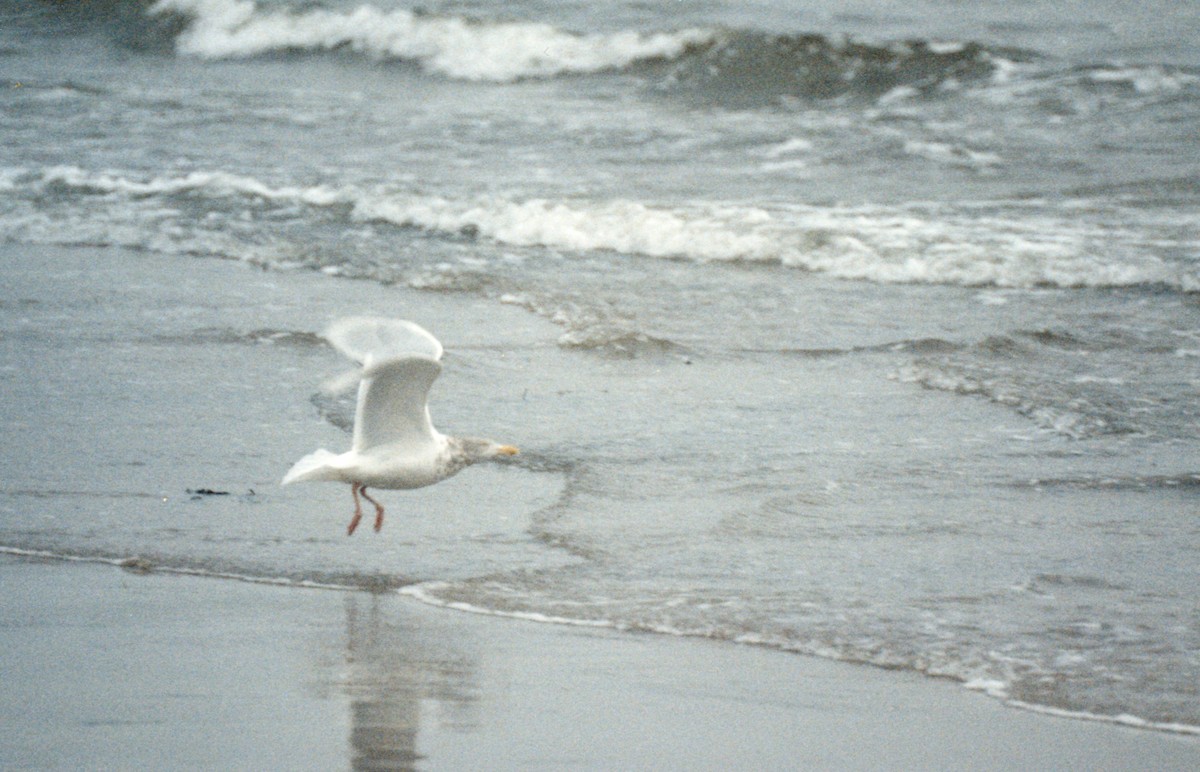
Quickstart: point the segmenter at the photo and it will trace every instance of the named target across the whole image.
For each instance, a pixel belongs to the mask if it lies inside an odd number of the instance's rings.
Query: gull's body
[[[287,473],[280,484],[308,481],[338,481],[350,484],[356,509],[347,531],[352,534],[362,517],[359,493],[376,507],[375,531],[381,530],[384,507],[366,493],[366,488],[407,489],[427,486],[449,477],[474,462],[517,453],[517,448],[481,439],[447,437],[433,428],[427,405],[428,391],[441,371],[442,346],[432,335],[412,322],[364,317],[341,320],[333,324],[324,336],[337,349],[362,365],[362,369],[352,374],[359,386],[351,450],[339,454],[320,449],[300,459]]]

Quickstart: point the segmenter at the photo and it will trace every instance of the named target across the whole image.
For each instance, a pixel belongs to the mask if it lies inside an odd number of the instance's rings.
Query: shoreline
[[[1014,708],[953,682],[724,642],[527,621],[439,608],[398,593],[294,591],[315,588],[156,571],[112,570],[116,564],[7,555],[0,555],[7,591],[0,605],[0,642],[8,653],[1,713],[9,730],[0,765],[11,767],[135,766],[248,768],[299,764],[303,768],[461,769],[760,768],[865,769],[1192,769],[1200,760],[1200,741],[1192,736],[1049,716]]]
[[[973,686],[956,678],[900,669],[883,668],[866,662],[854,662],[786,649],[766,643],[743,641],[714,640],[694,635],[666,630],[633,630],[605,621],[581,620],[530,613],[497,611],[453,602],[443,602],[422,591],[423,582],[394,588],[396,594],[422,606],[440,610],[529,624],[549,625],[606,631],[618,634],[653,635],[684,640],[736,646],[883,672],[899,672],[938,682],[950,683],[968,692],[988,697],[1007,708],[1052,718],[1115,726],[1139,731],[1200,738],[1200,728],[1185,724],[1156,722],[1127,714],[1114,716],[1076,711],[1021,701],[993,691],[985,685]],[[271,587],[373,594],[384,594],[393,590],[295,580],[283,577],[273,578],[159,565],[136,558],[117,558],[63,554],[0,545],[0,560],[6,558],[95,565],[120,569],[137,574],[154,574],[240,582]]]
[[[412,577],[454,578],[557,565],[563,557],[526,540],[529,514],[561,495],[562,481],[516,467],[411,497],[406,508],[427,511],[369,546],[340,537],[345,491],[274,492],[282,461],[345,434],[314,420],[311,390],[329,361],[303,334],[294,345],[265,345],[242,330],[295,333],[347,306],[387,313],[416,303],[402,288],[325,281],[309,274],[261,274],[227,262],[153,257],[117,251],[15,247],[9,368],[37,377],[16,377],[6,437],[5,548],[0,548],[0,644],[3,650],[2,768],[709,769],[1194,769],[1200,766],[1200,737],[1019,709],[953,680],[724,641],[590,625],[537,624],[490,613],[458,613],[413,599]],[[539,352],[555,331],[517,309],[431,296],[420,303],[466,349]],[[267,491],[271,494],[191,497],[198,488]],[[341,578],[363,592],[296,592],[336,585]],[[505,506],[478,506],[478,491],[487,489]],[[525,445],[518,421],[497,424]],[[28,329],[18,312],[41,321]]]
[[[858,662],[789,649],[766,642],[739,640],[715,640],[688,633],[662,629],[631,629],[605,621],[578,620],[562,617],[553,617],[531,612],[502,612],[455,602],[443,602],[423,592],[421,584],[400,587],[399,593],[431,607],[471,614],[534,624],[547,624],[581,628],[610,630],[620,633],[658,635],[665,637],[747,647],[792,656],[811,658],[815,660],[887,672],[899,672],[918,676],[935,681],[951,683],[967,691],[989,697],[1004,707],[1060,719],[1106,724],[1144,731],[1200,738],[1200,727],[1184,724],[1155,722],[1130,714],[1123,714],[1114,716],[1077,711],[1021,701],[996,693],[988,685],[974,686],[955,677],[927,673],[899,668],[884,667],[867,662]]]

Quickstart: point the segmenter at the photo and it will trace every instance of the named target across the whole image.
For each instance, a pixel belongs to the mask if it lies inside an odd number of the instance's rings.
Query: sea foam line
[[[491,609],[461,601],[451,601],[438,597],[436,591],[451,586],[448,582],[437,581],[410,585],[398,589],[399,593],[424,604],[449,610],[536,623],[607,629],[619,632],[637,631],[681,638],[712,638],[705,634],[664,626],[631,625],[612,620],[579,619],[527,611],[515,611]],[[947,677],[958,681],[966,689],[983,693],[1012,708],[1055,717],[1111,724],[1132,728],[1176,734],[1200,736],[1200,726],[1170,722],[1155,722],[1129,714],[1109,715],[1044,706],[1010,698],[1005,683],[991,679],[968,679],[957,676],[921,673],[935,677]],[[854,665],[877,666],[894,670],[892,665],[877,665],[868,660],[850,658],[833,650],[813,650],[792,646],[753,635],[742,635],[724,640],[733,644],[770,649],[786,653],[817,657]]]
[[[178,13],[191,21],[175,41],[178,53],[205,58],[237,58],[290,50],[324,51],[343,48],[377,58],[416,61],[432,72],[464,80],[499,82],[619,69],[638,61],[675,58],[692,48],[713,43],[716,32],[700,29],[650,33],[627,31],[604,34],[574,34],[543,23],[475,21],[457,17],[426,16],[401,9],[382,10],[366,4],[346,13],[319,9],[297,12],[262,10],[251,0],[160,0],[149,9],[151,14]]]
[[[1187,249],[1200,246],[1192,242],[1151,243],[1144,232],[1150,226],[1124,223],[1111,216],[1078,217],[1068,205],[1058,211],[1034,211],[997,201],[987,214],[945,204],[768,207],[724,202],[695,202],[667,205],[625,200],[517,200],[493,196],[459,200],[413,195],[382,188],[366,190],[351,186],[273,186],[250,177],[219,171],[199,171],[140,180],[115,172],[93,173],[71,165],[7,176],[15,193],[27,186],[61,185],[83,195],[96,194],[134,201],[181,194],[302,204],[318,208],[345,207],[353,220],[389,224],[457,236],[465,234],[506,245],[576,251],[600,251],[697,262],[773,263],[841,278],[887,283],[921,283],[1025,288],[1159,286],[1190,292],[1200,291],[1200,272],[1196,265],[1165,261],[1154,253],[1160,248]]]
[[[436,596],[432,591],[449,586],[447,582],[430,582],[422,584],[413,584],[398,589],[399,594],[410,597],[426,605],[468,613],[540,623],[593,628],[605,628],[619,631],[623,629],[619,624],[606,620],[587,620],[542,614],[535,612],[505,611],[489,609],[464,602],[448,601]]]
[[[0,545],[0,554],[32,559],[105,565],[142,573],[157,573],[227,580],[274,586],[344,591],[359,591],[365,588],[355,586],[291,579],[284,577],[269,577],[166,565],[135,556],[118,558],[96,555],[85,555]]]
[[[979,217],[937,205],[903,207],[855,206],[765,208],[751,205],[701,202],[669,207],[632,201],[572,201],[485,199],[466,201],[373,194],[357,198],[353,213],[359,218],[453,234],[470,233],[512,246],[536,246],[575,251],[601,250],[663,258],[708,261],[775,263],[843,278],[888,283],[929,283],[1010,287],[1099,287],[1161,285],[1188,291],[1200,289],[1200,276],[1148,254],[1137,231],[1109,222],[1093,223],[1045,213]],[[1095,244],[1107,240],[1107,254],[1097,254]]]
[[[1005,699],[1004,703],[1011,707],[1035,713],[1057,717],[1118,725],[1131,728],[1157,731],[1167,733],[1200,736],[1200,726],[1196,726],[1172,722],[1154,722],[1129,714],[1122,714],[1113,716],[1084,711],[1075,711],[1039,705],[1012,699]]]
[[[119,558],[73,554],[0,545],[0,554],[25,558],[106,565],[146,573],[160,573],[237,581],[271,586],[344,591],[365,591],[362,587],[276,577],[267,577],[156,564],[137,557]],[[668,627],[633,626],[610,620],[577,619],[535,612],[495,610],[460,601],[449,601],[438,597],[435,591],[450,586],[446,581],[407,585],[397,589],[398,594],[430,606],[467,613],[519,620],[535,623],[606,629],[622,632],[634,630],[683,638],[706,636]],[[1195,736],[1200,736],[1200,726],[1170,722],[1154,722],[1130,714],[1106,715],[1085,711],[1075,711],[1030,703],[1010,698],[1005,683],[993,680],[968,680],[958,679],[967,690],[978,691],[999,700],[1009,707],[1055,717],[1106,723],[1139,729]],[[729,643],[766,648],[794,654],[802,654],[854,664],[871,665],[866,661],[855,661],[833,653],[792,648],[755,636],[738,636]]]

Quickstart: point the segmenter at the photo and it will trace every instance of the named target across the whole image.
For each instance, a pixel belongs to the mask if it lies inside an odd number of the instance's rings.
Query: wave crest
[[[755,106],[789,99],[822,99],[848,96],[875,99],[892,95],[926,94],[940,90],[952,90],[964,84],[989,81],[1007,71],[1014,61],[1030,59],[1031,54],[1015,50],[991,50],[977,43],[940,42],[917,40],[872,44],[845,39],[838,40],[817,34],[778,35],[740,30],[675,64],[664,85],[671,90],[680,90],[734,106]]]
[[[984,216],[935,205],[900,207],[874,206],[797,206],[773,208],[728,204],[693,204],[671,207],[617,200],[608,202],[486,199],[469,202],[397,196],[367,196],[355,202],[355,217],[436,232],[487,239],[512,246],[535,246],[574,251],[600,250],[678,260],[771,263],[844,278],[889,283],[938,283],[971,286],[1032,287],[1103,287],[1152,285],[1192,291],[1200,282],[1190,268],[1175,265],[1148,253],[1133,230],[1126,234],[1111,223],[1017,211]],[[1109,243],[1102,251],[1095,246],[1104,239]]]
[[[435,17],[400,9],[385,11],[366,4],[346,13],[320,9],[295,12],[262,10],[251,0],[159,0],[150,10],[155,15],[175,15],[188,20],[176,40],[176,50],[182,54],[208,58],[240,58],[285,51],[324,51],[347,49],[376,58],[415,61],[429,71],[464,80],[502,82],[572,73],[588,73],[619,69],[638,61],[672,59],[691,49],[711,44],[716,33],[702,29],[649,33],[627,31],[605,34],[575,34],[543,23],[476,21],[458,17]]]
[[[248,176],[208,171],[136,179],[119,172],[93,172],[74,167],[54,167],[38,171],[16,170],[0,175],[11,198],[27,203],[0,220],[0,234],[21,240],[60,243],[115,243],[138,247],[246,258],[246,244],[228,239],[248,205],[254,212],[281,210],[301,227],[312,214],[336,222],[380,223],[456,239],[479,239],[505,245],[577,252],[599,251],[688,262],[734,262],[771,264],[843,278],[884,283],[915,283],[1011,287],[1164,287],[1188,293],[1200,289],[1196,265],[1172,256],[1195,246],[1194,241],[1148,241],[1136,223],[1122,223],[1114,210],[1066,203],[1059,212],[1005,201],[976,207],[933,204],[847,206],[785,205],[761,206],[716,202],[695,202],[672,205],[624,200],[475,198],[450,199],[355,187],[273,185]],[[191,211],[203,211],[203,221],[186,221]],[[334,273],[341,268],[318,261],[315,266]],[[44,209],[70,209],[71,219]],[[1163,229],[1179,225],[1164,218]]]

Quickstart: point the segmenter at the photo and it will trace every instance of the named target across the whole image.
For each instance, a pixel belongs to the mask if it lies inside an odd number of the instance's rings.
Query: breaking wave
[[[1136,335],[1116,335],[1102,331],[1069,332],[1050,330],[1024,330],[1005,335],[995,335],[961,348],[926,352],[892,375],[893,379],[932,390],[981,398],[1015,411],[1043,430],[1075,440],[1114,435],[1134,435],[1181,439],[1194,436],[1200,420],[1191,400],[1179,399],[1155,383],[1161,371],[1171,369],[1179,356],[1176,349],[1155,336],[1143,339]],[[1164,487],[1193,487],[1197,483],[1190,474],[1182,477],[1150,477],[1127,481],[1112,481],[1096,487],[1135,489],[1149,482]],[[1142,363],[1138,373],[1113,366],[1113,353],[1135,353]]]
[[[247,567],[221,563],[188,562],[156,556],[132,555],[127,556],[104,551],[80,552],[0,545],[0,554],[23,558],[109,565],[137,573],[159,573],[231,580],[249,583],[326,590],[384,592],[396,591],[419,580],[378,573],[328,572],[296,572],[290,575],[261,573]]]
[[[1042,52],[972,40],[907,39],[865,41],[846,36],[703,26],[669,29],[574,31],[539,21],[475,17],[387,7],[368,2],[354,7],[326,7],[319,2],[266,2],[259,0],[98,0],[85,4],[56,3],[56,13],[77,29],[105,28],[125,46],[138,50],[169,51],[206,60],[345,52],[374,61],[407,62],[440,77],[473,82],[497,83],[609,72],[635,72],[656,92],[735,109],[783,106],[815,100],[862,100],[881,104],[979,89],[990,102],[1028,102],[1032,109],[1071,112],[1108,99],[1147,101],[1200,98],[1200,68],[1161,64],[1097,63],[1069,66]],[[910,152],[945,156],[946,147],[914,146]],[[961,163],[991,165],[997,161],[986,154],[981,158],[950,158]]]
[[[456,79],[497,82],[619,69],[638,61],[671,59],[714,40],[716,32],[700,29],[647,33],[628,31],[604,34],[580,34],[561,30],[545,23],[480,21],[454,16],[440,17],[400,9],[383,10],[367,4],[345,13],[313,7],[302,10],[266,10],[250,0],[160,0],[149,9],[155,15],[173,15],[185,20],[174,44],[178,53],[206,58],[239,58],[279,52],[348,50],[378,59],[412,61],[433,72]]]
[[[434,237],[476,239],[513,247],[543,248],[569,253],[600,251],[681,261],[771,264],[849,279],[886,283],[916,283],[1010,287],[1163,287],[1188,292],[1200,291],[1200,275],[1194,262],[1171,257],[1197,249],[1197,243],[1149,242],[1136,222],[1123,225],[1120,214],[1097,203],[1066,202],[1058,213],[1013,202],[966,206],[943,204],[811,206],[697,202],[672,206],[625,200],[475,198],[456,200],[376,188],[272,185],[250,177],[224,172],[202,172],[141,178],[118,172],[93,172],[71,166],[0,172],[14,201],[25,201],[0,214],[0,237],[34,242],[103,244],[271,262],[270,250],[237,240],[232,231],[257,218],[290,218],[294,224],[371,223],[418,230]]]
[[[1073,439],[1083,439],[1100,435],[1133,433],[1139,430],[1115,411],[1085,402],[1051,384],[1017,381],[1003,374],[959,365],[920,363],[903,368],[894,377],[901,382],[914,383],[928,389],[984,398],[996,404],[1011,408],[1032,421],[1041,429]]]
[[[280,53],[348,51],[378,60],[415,62],[427,71],[455,79],[501,83],[524,79],[613,71],[649,63],[668,64],[659,86],[664,90],[700,93],[723,103],[775,102],[787,98],[825,98],[849,95],[874,98],[894,93],[925,93],[952,90],[966,83],[986,82],[1034,55],[1018,50],[991,50],[975,42],[911,40],[875,44],[814,34],[782,34],[717,28],[579,33],[538,22],[477,19],[363,5],[351,10],[330,10],[319,6],[267,7],[250,0],[156,0],[148,11],[151,20],[157,20],[178,54],[214,59],[241,58]]]
[[[699,638],[757,647],[894,670],[904,670],[956,681],[969,690],[981,692],[1014,708],[1064,717],[1188,735],[1200,735],[1200,726],[1180,721],[1157,721],[1126,713],[1111,714],[1093,710],[1055,705],[1049,695],[1035,694],[1023,699],[1030,683],[1036,683],[1044,674],[1035,663],[1015,661],[998,651],[979,656],[953,649],[936,656],[915,656],[881,646],[866,637],[850,641],[837,633],[796,637],[796,631],[780,635],[742,631],[738,625],[707,624],[700,626],[681,625],[668,618],[620,619],[618,609],[577,602],[552,604],[541,607],[484,592],[482,599],[473,597],[474,583],[427,582],[410,584],[399,589],[399,593],[429,605],[470,613],[517,619],[538,623],[643,632],[686,638]],[[484,581],[482,586],[500,584]]]
[[[991,50],[977,43],[912,40],[873,44],[846,39],[840,40],[816,34],[773,34],[761,32],[741,31],[728,34],[715,43],[675,63],[663,85],[667,88],[700,94],[722,103],[745,106],[797,99],[820,99],[854,97],[869,99],[931,94],[955,90],[967,84],[988,83],[1006,74],[1016,62],[1030,60],[1034,54],[1013,49]]]
[[[574,201],[483,199],[466,202],[424,197],[370,195],[355,201],[355,216],[440,233],[472,236],[514,246],[533,246],[572,251],[600,250],[676,260],[766,263],[823,273],[841,278],[890,283],[928,283],[1012,287],[1102,287],[1154,285],[1189,291],[1200,289],[1200,278],[1191,266],[1174,264],[1156,256],[1133,227],[1125,231],[1110,221],[1024,211],[1020,206],[983,217],[942,205],[880,206],[797,206],[769,208],[736,204],[699,203],[672,207],[629,201]]]

